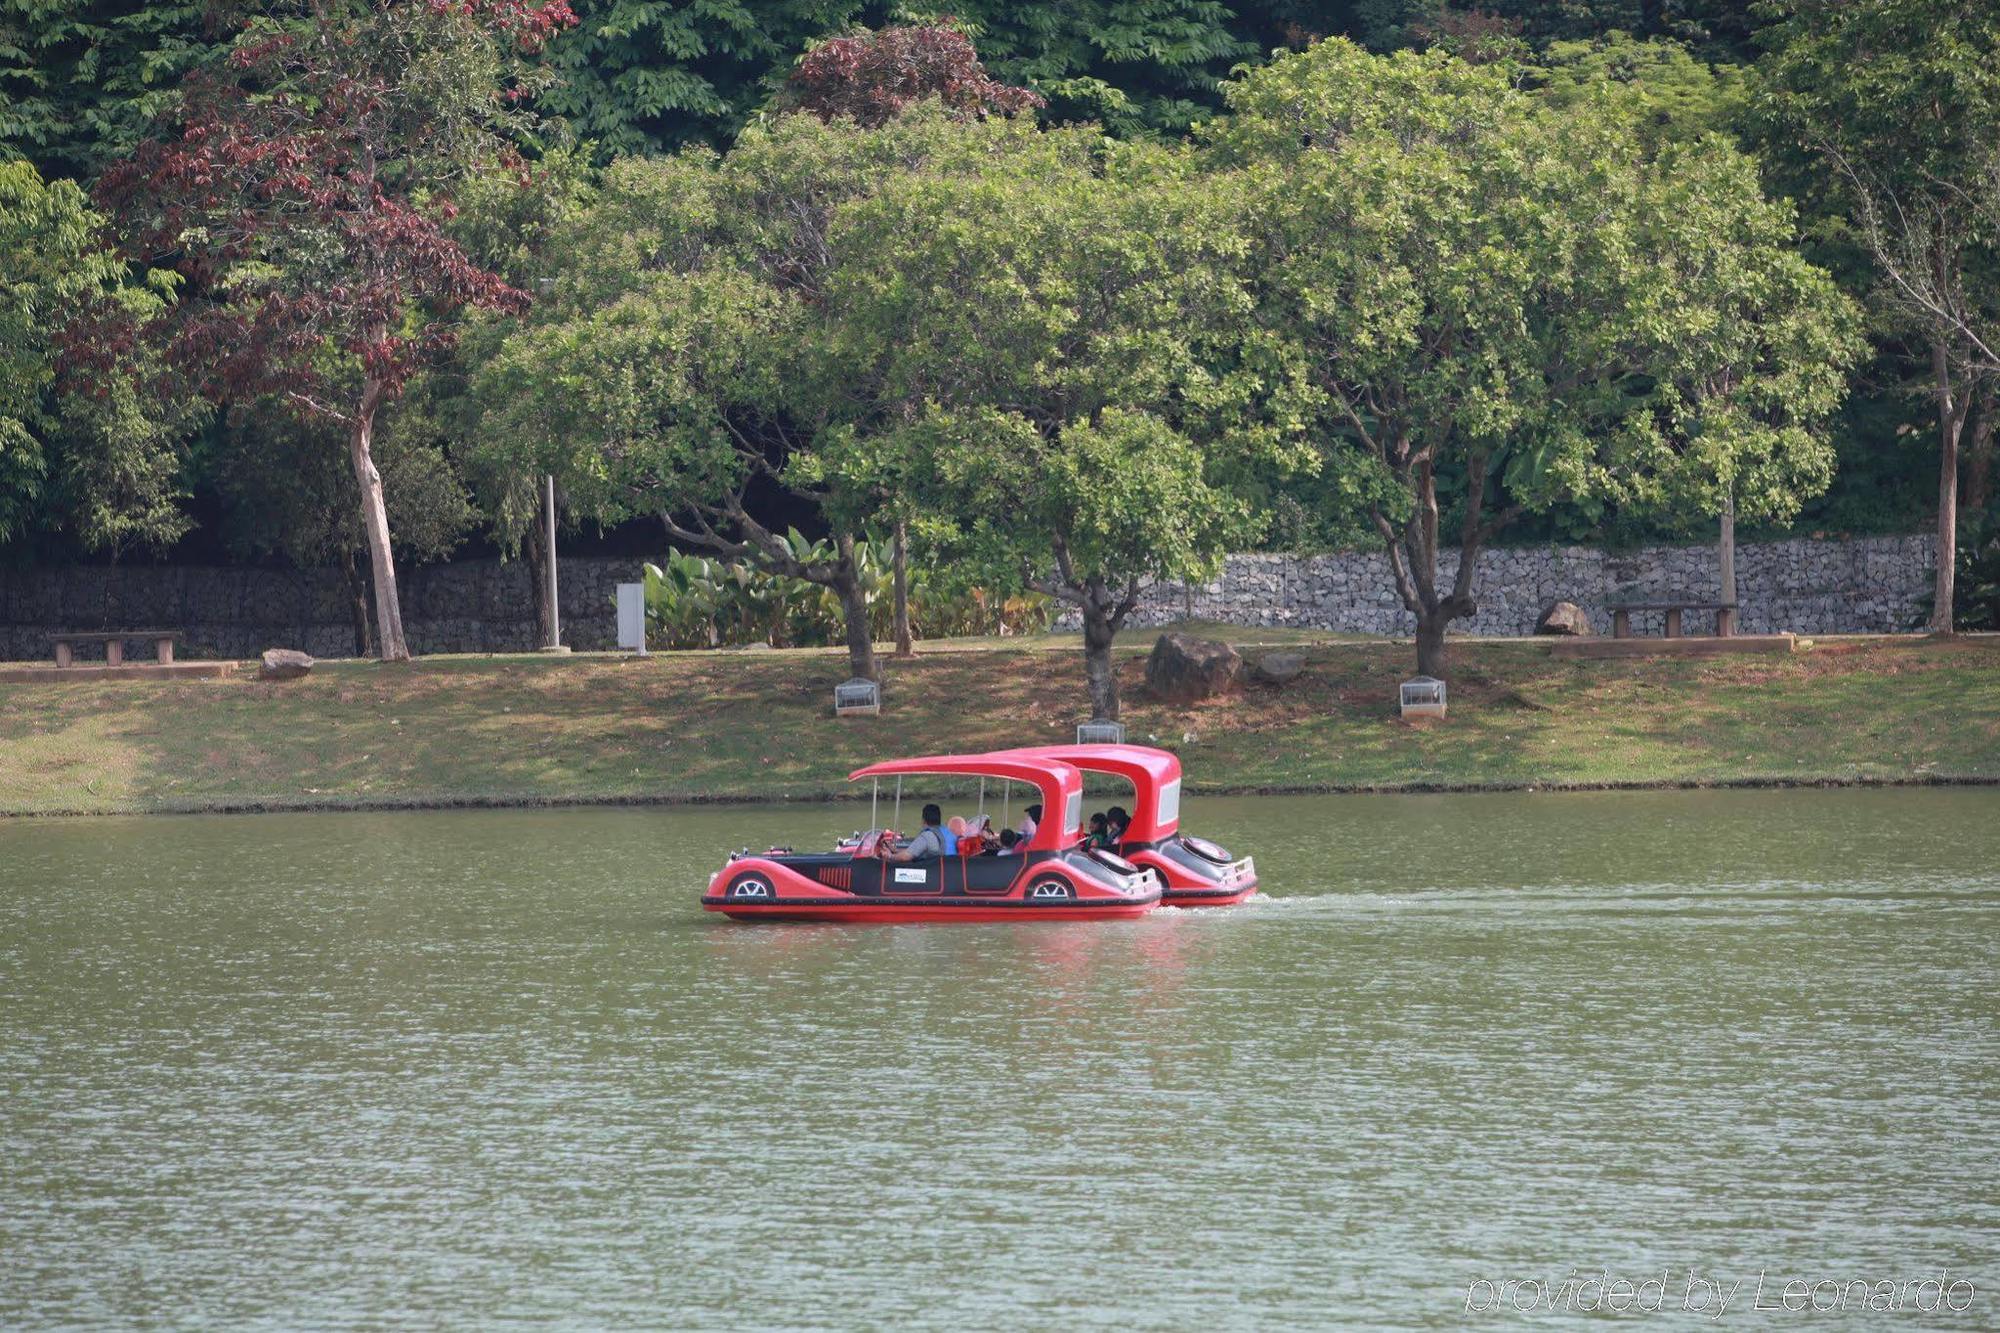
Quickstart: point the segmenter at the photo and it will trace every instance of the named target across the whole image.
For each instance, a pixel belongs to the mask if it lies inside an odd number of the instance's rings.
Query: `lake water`
[[[1711,1280],[1733,1293],[1728,1318],[1780,1303],[1786,1281],[1893,1282],[1918,1325],[2000,1326],[2000,792],[1935,790],[1189,800],[1187,826],[1257,855],[1268,895],[1242,908],[1113,924],[867,927],[734,925],[695,907],[704,878],[731,846],[831,838],[866,817],[853,807],[115,819],[0,823],[0,1326],[129,1323],[298,1328],[548,1321],[584,1326],[1157,1328],[1446,1325],[1505,1301],[1573,1309],[1622,1295],[1676,1313]]]

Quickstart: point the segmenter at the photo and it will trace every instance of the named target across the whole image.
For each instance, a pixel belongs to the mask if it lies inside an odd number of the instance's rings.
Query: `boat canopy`
[[[1037,787],[1045,814],[1027,848],[1033,851],[1054,851],[1073,846],[1081,836],[1082,772],[1072,764],[1026,751],[997,754],[937,755],[885,761],[853,770],[848,780],[918,775],[993,778]]]
[[[1136,791],[1132,819],[1125,833],[1126,840],[1153,843],[1173,836],[1178,827],[1182,771],[1180,761],[1173,753],[1152,747],[1118,744],[1032,746],[998,753],[1007,756],[1023,756],[1061,762],[1085,771],[1110,775],[1129,781]]]

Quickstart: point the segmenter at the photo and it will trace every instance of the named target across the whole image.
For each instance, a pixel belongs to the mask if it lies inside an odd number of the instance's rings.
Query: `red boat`
[[[1081,849],[1082,774],[1077,767],[1057,759],[1018,753],[932,756],[877,763],[852,772],[850,781],[873,779],[876,785],[870,824],[878,823],[882,779],[895,778],[895,807],[900,815],[904,779],[917,775],[980,782],[982,813],[988,784],[997,782],[1011,809],[1012,783],[1031,787],[1045,814],[1032,834],[1006,855],[990,854],[983,840],[962,839],[957,853],[903,860],[905,839],[891,828],[875,827],[830,852],[799,854],[785,848],[737,853],[710,881],[701,905],[735,919],[873,922],[972,922],[1124,919],[1144,915],[1160,903],[1164,884],[1156,870],[1137,866],[1112,852]]]
[[[1178,758],[1170,752],[1149,747],[1119,744],[1036,746],[1002,753],[1061,761],[1086,772],[1106,774],[1129,782],[1135,791],[1130,820],[1116,851],[1131,863],[1156,870],[1164,881],[1163,905],[1185,907],[1230,905],[1242,902],[1258,888],[1254,858],[1233,859],[1228,850],[1208,840],[1178,831],[1182,770]]]

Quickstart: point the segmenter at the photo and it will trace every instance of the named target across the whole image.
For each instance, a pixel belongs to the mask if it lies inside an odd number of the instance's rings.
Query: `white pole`
[[[554,480],[552,474],[545,477],[545,509],[547,558],[545,574],[546,581],[545,594],[548,603],[551,637],[548,647],[555,648],[561,645],[560,621],[559,616],[556,541],[556,518]]]
[[[874,830],[879,828],[879,776],[872,779],[870,829]]]
[[[896,786],[894,812],[892,817],[894,826],[900,831],[900,809],[902,797],[903,780],[902,776],[898,774]]]

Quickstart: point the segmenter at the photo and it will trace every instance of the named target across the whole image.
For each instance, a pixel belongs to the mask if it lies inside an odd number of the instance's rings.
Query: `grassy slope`
[[[468,801],[811,797],[839,791],[845,771],[874,757],[1065,740],[1083,708],[1074,644],[940,645],[909,663],[890,663],[884,717],[837,721],[827,714],[831,686],[844,675],[842,657],[826,652],[735,652],[619,657],[432,659],[401,667],[329,662],[303,682],[205,681],[0,686],[0,812],[92,812]],[[1318,639],[1301,680],[1183,709],[1140,697],[1146,636],[1134,634],[1124,657],[1128,734],[1180,749],[1196,789],[2000,779],[2000,639],[1827,641],[1798,656],[1555,663],[1540,643],[1459,643],[1450,720],[1410,725],[1390,716],[1394,684],[1411,666],[1408,646]],[[1302,642],[1312,636],[1232,630],[1241,641]]]

